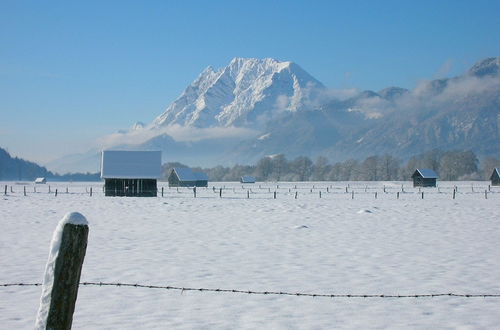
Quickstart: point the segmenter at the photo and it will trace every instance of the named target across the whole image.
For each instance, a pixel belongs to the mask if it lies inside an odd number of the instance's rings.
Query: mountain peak
[[[316,88],[325,88],[322,84],[293,62],[287,61],[283,62],[270,58],[261,59],[236,57],[232,59],[226,67],[216,70],[211,67],[206,68],[199,76],[183,93],[179,98],[175,101],[154,121],[153,126],[166,126],[174,124],[185,126],[208,127],[216,127],[239,126],[254,127],[259,126],[259,119],[273,117],[278,111],[298,111],[304,109],[309,102],[310,89]]]
[[[469,75],[478,76],[476,77],[490,76],[494,76],[500,74],[500,57],[491,57],[480,61],[475,64],[469,71]]]

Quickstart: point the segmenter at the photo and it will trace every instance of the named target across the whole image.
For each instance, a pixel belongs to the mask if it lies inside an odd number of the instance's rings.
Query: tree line
[[[8,180],[31,181],[38,177],[44,177],[53,181],[96,181],[100,180],[100,173],[69,173],[62,175],[49,171],[44,167],[37,164],[17,157],[13,157],[4,149],[0,148],[0,180]]]
[[[410,180],[411,176],[417,168],[430,168],[439,174],[439,179],[444,181],[467,180],[488,180],[494,168],[500,166],[500,159],[492,157],[486,158],[480,163],[475,153],[469,150],[463,151],[459,150],[445,151],[436,149],[411,157],[406,163],[389,154],[369,156],[363,160],[350,159],[340,162],[331,163],[326,157],[320,156],[313,161],[309,157],[301,156],[289,161],[283,154],[263,157],[254,165],[235,165],[231,167],[226,167],[219,165],[212,168],[195,167],[194,170],[205,172],[212,181],[238,181],[243,175],[252,175],[259,181],[375,181]],[[164,178],[166,179],[174,167],[187,167],[185,164],[177,163],[165,163],[162,168]]]

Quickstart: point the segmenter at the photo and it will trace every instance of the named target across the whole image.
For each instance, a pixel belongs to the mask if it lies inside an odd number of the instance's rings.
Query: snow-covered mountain
[[[293,112],[309,108],[317,99],[317,93],[324,88],[322,84],[298,66],[292,62],[282,62],[272,59],[235,58],[225,67],[216,71],[211,67],[206,68],[194,82],[158,117],[154,121],[152,127],[156,128],[176,124],[187,126],[203,127],[230,126],[262,127],[268,119],[274,117],[276,113],[284,111]]]
[[[161,114],[149,124],[137,123],[128,130],[112,134],[106,147],[125,149],[162,149],[164,161],[178,161],[193,165],[212,166],[219,164],[252,163],[266,155],[283,153],[288,157],[324,155],[335,161],[351,158],[363,158],[370,155],[388,153],[403,159],[434,148],[449,149],[471,149],[481,156],[500,156],[500,56],[480,61],[461,76],[421,82],[412,90],[396,87],[389,87],[379,91],[341,90],[328,89],[293,62],[282,62],[272,59],[251,59],[235,58],[227,66],[217,70],[209,67]],[[88,171],[98,170],[98,154],[96,149],[86,155],[70,156],[49,165],[62,171],[63,167],[70,171],[92,161],[96,165]]]

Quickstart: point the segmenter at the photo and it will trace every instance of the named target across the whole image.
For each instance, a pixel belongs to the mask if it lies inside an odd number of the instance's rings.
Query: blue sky
[[[418,81],[461,74],[477,61],[487,57],[500,56],[500,1],[247,1],[44,1],[0,0],[0,147],[8,148],[11,154],[36,161],[44,162],[65,154],[84,151],[94,145],[97,138],[131,126],[136,121],[150,122],[164,110],[204,68],[210,65],[217,68],[227,65],[233,57],[271,57],[295,62],[327,86],[333,88],[354,88],[377,90],[390,86],[413,88]]]

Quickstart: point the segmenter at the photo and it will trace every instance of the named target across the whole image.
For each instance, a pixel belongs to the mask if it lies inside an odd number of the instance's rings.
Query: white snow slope
[[[485,200],[484,193],[488,183],[441,183],[440,193],[434,188],[424,189],[424,198],[405,181],[405,193],[396,198],[402,183],[386,183],[386,194],[381,183],[321,183],[287,183],[251,185],[250,200],[240,184],[214,183],[218,187],[226,184],[222,199],[211,189],[198,189],[196,200],[189,189],[165,189],[165,196],[154,198],[123,198],[103,197],[98,183],[93,183],[93,197],[86,193],[91,184],[64,183],[50,184],[52,193],[58,187],[58,197],[48,193],[48,186],[27,187],[28,196],[23,197],[23,185],[12,184],[14,192],[0,197],[0,284],[42,282],[51,237],[59,221],[67,212],[78,211],[89,220],[89,241],[81,282],[120,282],[170,286],[342,294],[424,294],[433,293],[500,294],[500,187],[493,188]],[[141,288],[80,286],[72,329],[235,329],[428,328],[467,328],[495,329],[500,323],[500,298],[437,297],[433,298],[322,298],[160,290]],[[41,287],[0,287],[0,324],[2,329],[33,329],[41,293]],[[454,184],[459,185],[457,197],[453,201],[451,193]],[[271,197],[278,189],[277,200]]]
[[[324,88],[322,84],[294,63],[290,62],[282,62],[272,59],[234,58],[228,66],[216,71],[211,67],[206,68],[194,82],[186,88],[182,95],[167,108],[163,114],[156,118],[152,125],[153,128],[175,124],[186,126],[206,127],[223,126],[253,126],[258,125],[258,121],[266,119],[276,111],[296,111],[302,109],[306,103],[310,101],[310,93],[314,93],[318,89]]]

